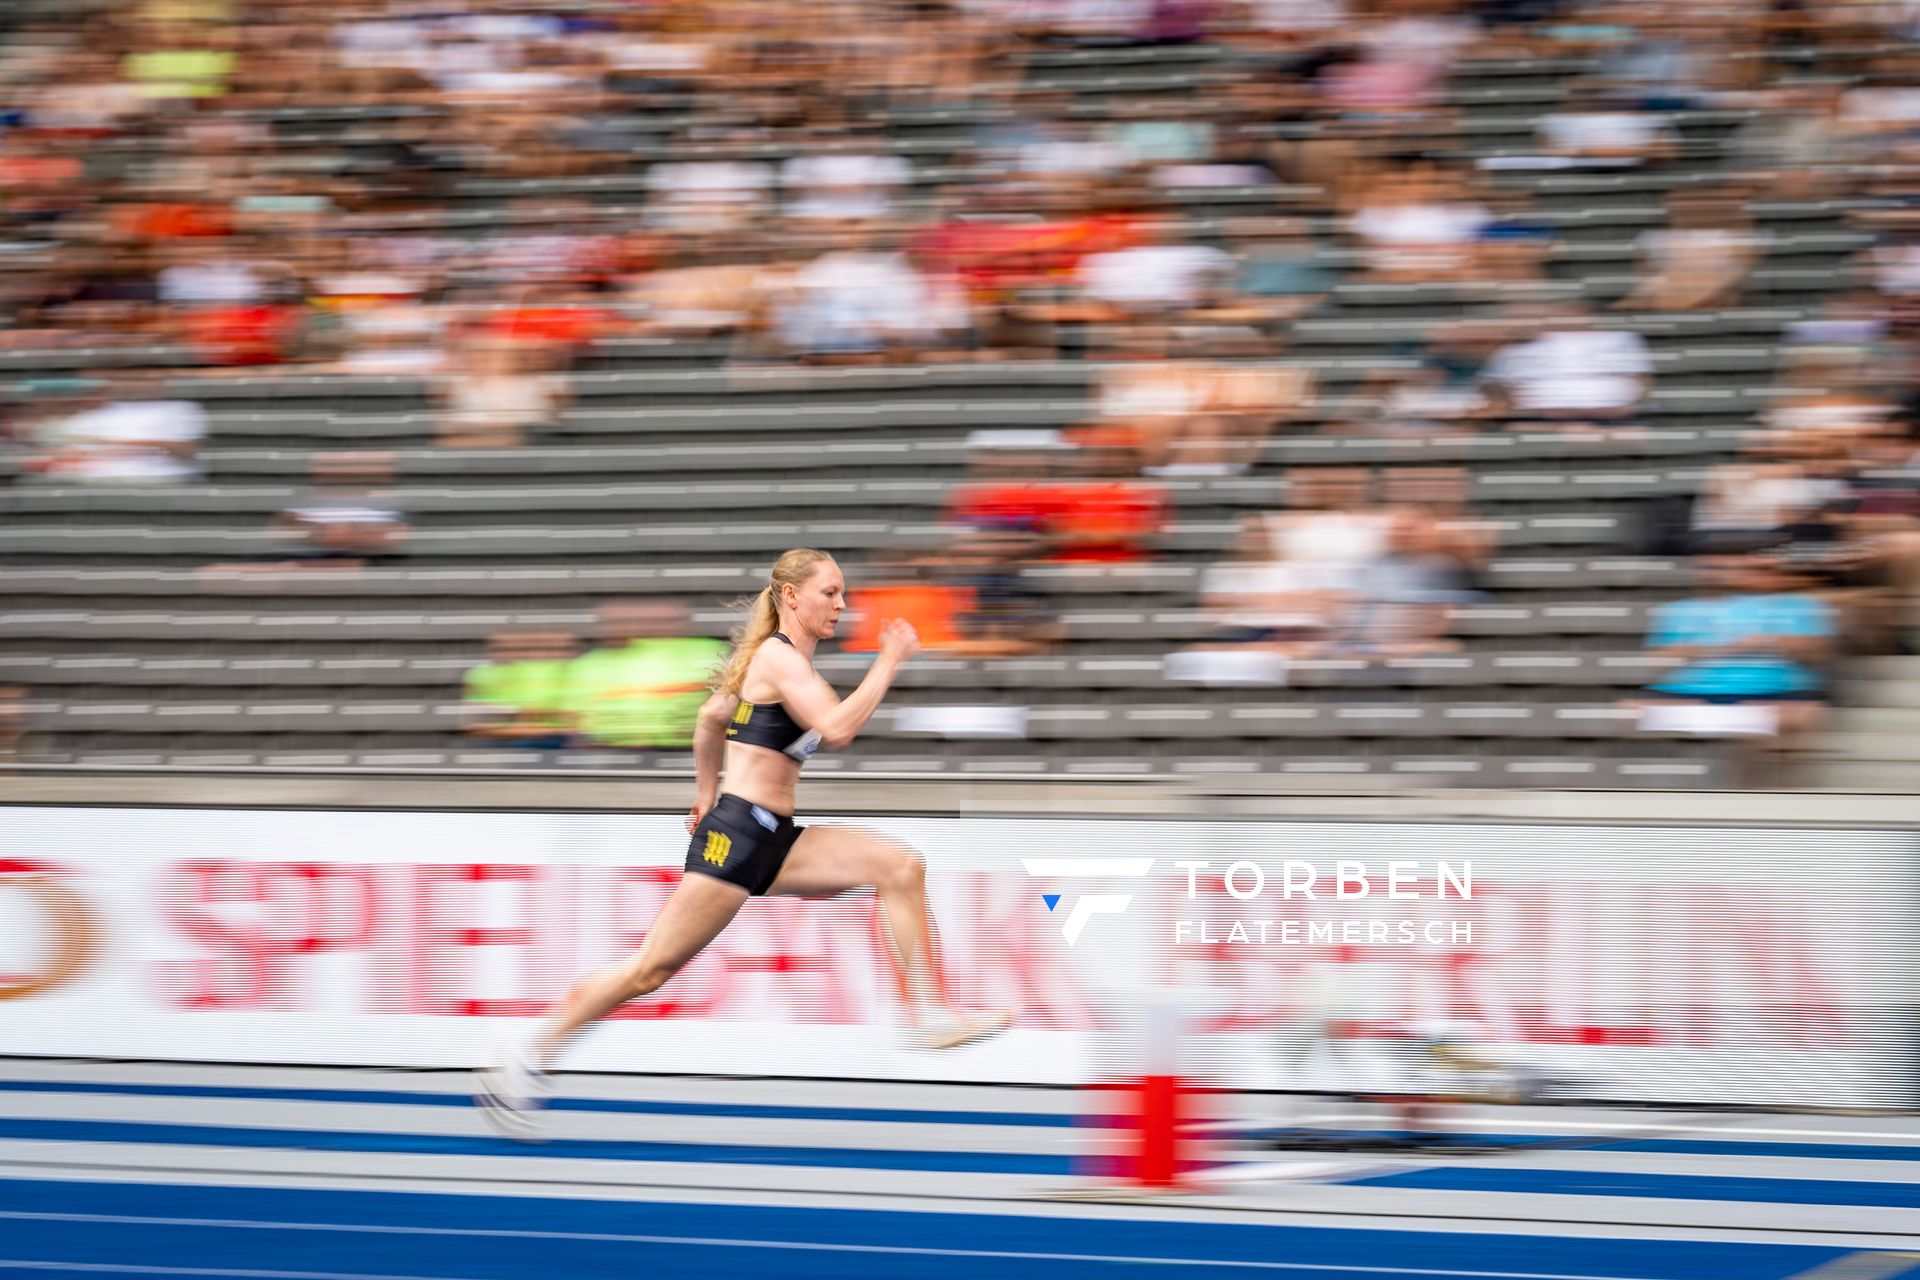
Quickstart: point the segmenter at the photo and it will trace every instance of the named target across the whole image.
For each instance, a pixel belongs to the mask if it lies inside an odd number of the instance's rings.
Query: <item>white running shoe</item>
[[[550,1076],[535,1065],[526,1044],[518,1040],[507,1040],[500,1045],[490,1067],[480,1073],[474,1100],[486,1122],[502,1136],[525,1142],[539,1141],[540,1117],[553,1090]]]
[[[1011,1026],[1013,1018],[1011,1011],[995,1010],[969,1013],[953,1013],[943,1020],[916,1030],[912,1038],[912,1047],[929,1050],[946,1050],[980,1042],[1002,1033]]]

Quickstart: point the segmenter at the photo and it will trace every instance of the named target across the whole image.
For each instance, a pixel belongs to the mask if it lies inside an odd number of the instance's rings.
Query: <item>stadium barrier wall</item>
[[[581,1070],[1076,1084],[1132,1070],[1116,1010],[1175,999],[1186,1009],[1185,1077],[1234,1087],[1363,1090],[1400,1088],[1409,1041],[1443,1034],[1575,1082],[1581,1097],[1620,1101],[1906,1108],[1914,1103],[1915,885],[1920,839],[1911,829],[1657,821],[1003,816],[887,815],[854,818],[924,853],[956,999],[1017,1010],[1017,1027],[999,1040],[949,1055],[904,1048],[903,1016],[874,899],[758,900],[676,982],[586,1039],[567,1065]],[[500,1031],[533,1015],[580,973],[630,950],[676,878],[688,844],[679,814],[10,804],[0,809],[0,1055],[432,1067],[474,1066]]]

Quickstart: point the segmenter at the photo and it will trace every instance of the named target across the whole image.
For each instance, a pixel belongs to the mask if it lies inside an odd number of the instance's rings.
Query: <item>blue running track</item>
[[[601,1078],[582,1081],[552,1108],[550,1141],[525,1146],[490,1135],[470,1105],[462,1076],[0,1060],[0,1277],[205,1277],[223,1280],[660,1280],[682,1277],[1046,1280],[1231,1276],[1344,1280],[1920,1280],[1920,1125],[1894,1118],[1678,1117],[1658,1122],[1631,1113],[1495,1112],[1453,1152],[1346,1156],[1225,1147],[1202,1195],[1107,1203],[1065,1198],[1087,1188],[1076,1145],[1089,1140],[1071,1093],[967,1087]]]
[[[1799,1246],[1701,1244],[1674,1240],[1606,1240],[1068,1218],[379,1193],[12,1181],[0,1185],[0,1274],[251,1276],[333,1280],[416,1277],[426,1280],[522,1280],[527,1277],[978,1277],[1005,1280],[1097,1276],[1138,1278],[1256,1275],[1314,1278],[1471,1277],[1507,1280],[1786,1280],[1847,1255],[1849,1250]]]

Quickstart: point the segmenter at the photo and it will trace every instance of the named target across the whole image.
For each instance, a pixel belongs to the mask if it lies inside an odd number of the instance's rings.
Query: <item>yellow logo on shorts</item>
[[[718,832],[710,832],[707,838],[707,843],[703,853],[704,859],[715,866],[724,866],[730,851],[731,841],[730,837]]]

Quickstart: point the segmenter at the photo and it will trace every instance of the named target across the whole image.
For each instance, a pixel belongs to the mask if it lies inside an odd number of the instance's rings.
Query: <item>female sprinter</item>
[[[966,1015],[945,1006],[946,991],[934,952],[923,862],[913,851],[861,830],[797,826],[792,818],[801,765],[821,746],[845,747],[872,717],[900,668],[920,647],[911,625],[894,619],[881,632],[879,655],[855,692],[841,700],[812,667],[816,644],[833,635],[846,601],[843,575],[833,559],[817,550],[795,548],[778,559],[699,718],[694,744],[698,794],[685,822],[692,836],[682,875],[633,957],[577,982],[532,1040],[510,1042],[483,1079],[476,1101],[495,1127],[514,1137],[530,1137],[550,1087],[547,1072],[577,1033],[623,1004],[656,991],[725,929],[751,895],[825,896],[868,886],[879,892],[905,993],[917,1021],[919,1048],[951,1048],[981,1040],[1008,1027],[1005,1013]]]

